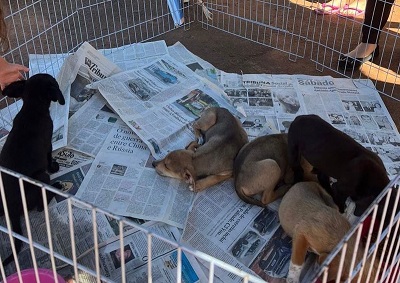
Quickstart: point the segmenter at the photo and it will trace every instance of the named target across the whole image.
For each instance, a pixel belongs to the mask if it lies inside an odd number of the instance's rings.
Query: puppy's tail
[[[243,192],[243,188],[239,186],[235,186],[235,188],[236,192],[240,199],[247,203],[254,205],[260,206],[261,207],[265,207],[266,205],[264,204],[258,199],[248,196]]]
[[[22,235],[22,230],[20,222],[20,218],[18,213],[16,214],[10,212],[11,223],[13,232],[17,233],[21,235]],[[14,242],[16,251],[17,256],[18,255],[22,247],[22,241],[16,238],[14,238]],[[14,261],[14,257],[13,254],[10,254],[5,260],[4,259],[2,263],[4,267],[8,265],[10,263]]]

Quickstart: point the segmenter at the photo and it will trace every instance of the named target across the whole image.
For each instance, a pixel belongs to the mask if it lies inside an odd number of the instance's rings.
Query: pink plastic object
[[[39,282],[42,283],[52,283],[56,282],[54,276],[53,271],[48,269],[44,269],[38,268]],[[34,269],[27,269],[20,272],[22,277],[23,283],[37,283]],[[7,277],[7,283],[20,283],[19,278],[17,273],[14,274]],[[65,280],[61,276],[57,274],[57,278],[59,283],[65,283]]]

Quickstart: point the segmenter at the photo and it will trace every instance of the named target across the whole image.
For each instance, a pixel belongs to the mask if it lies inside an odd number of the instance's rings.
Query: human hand
[[[29,72],[29,68],[26,67],[22,65],[7,62],[4,58],[0,57],[0,87],[2,91],[6,86],[15,81],[24,79],[23,73]]]

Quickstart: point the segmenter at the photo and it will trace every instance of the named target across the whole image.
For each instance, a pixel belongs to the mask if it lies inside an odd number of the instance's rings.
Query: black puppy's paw
[[[53,161],[49,164],[48,169],[49,173],[54,173],[58,171],[59,171],[59,166],[58,162],[54,161]]]

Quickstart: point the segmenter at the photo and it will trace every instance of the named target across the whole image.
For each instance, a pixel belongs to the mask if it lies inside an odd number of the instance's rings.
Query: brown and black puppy
[[[298,283],[307,251],[315,252],[319,257],[317,261],[321,264],[342,239],[350,229],[351,225],[348,221],[339,211],[331,196],[317,182],[301,182],[296,184],[283,196],[278,213],[280,222],[284,230],[292,239],[292,253],[288,276],[286,282],[291,283]],[[356,247],[356,232],[349,240],[340,279],[341,283],[348,278],[353,255]],[[337,278],[337,274],[339,267],[341,253],[339,253],[329,265],[328,276],[328,281]],[[356,254],[356,265],[362,260],[365,248],[362,242],[360,242]],[[368,282],[367,277],[371,264],[371,257],[365,264],[361,282]],[[375,276],[379,260],[375,259],[371,275],[371,281]],[[357,282],[358,275],[353,282]]]
[[[333,197],[341,212],[344,212],[346,199],[349,197],[355,202],[356,206],[354,213],[356,216],[360,216],[383,190],[389,182],[389,180],[383,163],[377,154],[365,148],[349,136],[337,129],[317,115],[302,115],[295,118],[289,127],[288,136],[288,143],[289,161],[294,171],[295,182],[303,181],[303,170],[300,163],[301,157],[305,158],[321,176],[332,177],[338,181],[332,185],[332,190],[329,191]],[[324,186],[326,189],[330,185],[325,183]]]
[[[160,160],[154,161],[153,164],[158,174],[169,177],[184,180],[189,184],[189,188],[194,192],[198,192],[232,177],[234,159],[242,146],[248,142],[248,137],[242,126],[240,121],[235,117],[225,108],[212,107],[205,110],[197,121],[194,122],[193,127],[197,139],[203,137],[204,143],[200,145],[196,140],[189,144],[185,149],[173,151],[167,154],[165,158]]]
[[[292,185],[294,181],[293,171],[288,162],[288,153],[287,134],[273,134],[259,137],[244,145],[235,159],[234,166],[235,189],[238,196],[245,202],[263,207],[283,196]],[[311,167],[305,160],[302,160],[302,165],[305,171],[309,173],[307,179],[316,179]],[[261,200],[252,197],[261,193]]]
[[[47,184],[51,183],[48,172],[52,173],[58,171],[58,163],[54,162],[52,158],[52,143],[53,123],[50,113],[49,108],[52,101],[57,102],[64,106],[65,101],[57,82],[53,77],[47,74],[38,74],[31,77],[27,80],[18,81],[11,84],[3,90],[3,95],[14,98],[22,98],[23,102],[23,106],[14,119],[12,128],[8,136],[0,155],[0,166],[4,167]],[[22,235],[20,220],[20,215],[23,214],[23,206],[19,183],[17,178],[6,173],[2,173],[2,178],[9,216],[13,231]],[[28,210],[34,209],[43,210],[43,206],[42,193],[39,187],[24,181],[25,196]],[[17,254],[20,250],[22,245],[21,241],[16,239],[15,242]],[[13,256],[11,255],[2,262],[5,266],[12,261]],[[0,198],[0,215],[5,215],[4,206]],[[48,202],[53,195],[48,192]]]

